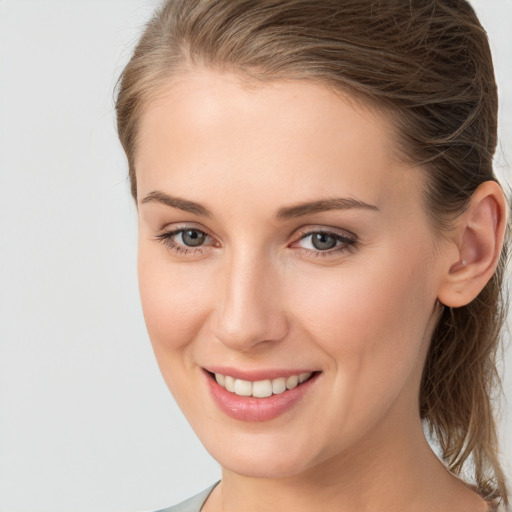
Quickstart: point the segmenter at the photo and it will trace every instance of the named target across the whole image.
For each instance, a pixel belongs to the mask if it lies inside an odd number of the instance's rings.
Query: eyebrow
[[[375,211],[380,211],[377,206],[363,202],[359,200],[351,198],[332,198],[298,204],[293,206],[280,208],[276,215],[277,218],[282,220],[299,217],[316,213],[333,210],[345,210],[357,208]]]
[[[145,204],[151,202],[158,202],[171,207],[179,209],[186,212],[205,217],[212,217],[211,211],[202,205],[198,203],[180,198],[171,196],[165,193],[158,191],[153,191],[149,193],[142,199],[141,204]]]
[[[302,203],[286,207],[280,208],[275,215],[278,220],[284,220],[332,210],[364,209],[372,211],[380,211],[377,206],[352,198],[332,198]],[[145,204],[151,202],[158,202],[170,207],[179,209],[186,212],[205,217],[212,217],[212,213],[209,209],[198,203],[181,198],[172,196],[160,191],[152,191],[142,199],[141,204]]]

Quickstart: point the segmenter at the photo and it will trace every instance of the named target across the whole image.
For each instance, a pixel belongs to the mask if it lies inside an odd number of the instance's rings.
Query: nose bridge
[[[263,342],[276,341],[284,337],[287,330],[287,322],[278,297],[278,276],[270,258],[246,247],[232,252],[226,259],[224,268],[222,273],[216,314],[215,333],[218,339],[226,345],[238,350],[247,350],[256,345]]]

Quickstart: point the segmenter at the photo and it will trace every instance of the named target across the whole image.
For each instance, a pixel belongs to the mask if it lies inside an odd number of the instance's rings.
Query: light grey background
[[[219,478],[220,471],[191,432],[166,389],[153,359],[138,300],[136,277],[136,215],[130,199],[124,158],[115,134],[112,93],[115,80],[127,59],[140,27],[158,2],[154,0],[0,0],[0,512],[129,512],[165,507],[200,490]],[[506,59],[512,56],[512,0],[474,0],[474,4],[490,34],[501,94],[501,149],[497,159],[498,172],[508,180],[512,137],[512,70]],[[512,407],[508,403],[500,432],[506,459],[512,461]],[[506,394],[512,399],[512,375],[505,378]],[[510,371],[512,356],[510,350],[505,361]]]

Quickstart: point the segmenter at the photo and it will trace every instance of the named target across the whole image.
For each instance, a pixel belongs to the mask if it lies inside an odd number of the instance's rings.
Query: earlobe
[[[456,235],[459,250],[458,259],[449,263],[438,294],[439,301],[448,307],[461,307],[472,301],[481,291],[495,272],[500,256],[503,245],[507,221],[507,202],[501,187],[495,182],[489,181],[481,184],[474,193],[467,209],[459,219]]]

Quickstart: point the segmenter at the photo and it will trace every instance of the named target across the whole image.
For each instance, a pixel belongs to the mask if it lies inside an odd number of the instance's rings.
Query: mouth
[[[234,370],[227,369],[222,372],[220,368],[213,371],[203,369],[213,402],[218,406],[220,410],[232,418],[248,422],[259,422],[273,419],[295,408],[314,386],[322,372],[318,371],[299,371],[294,373],[289,371],[265,372],[250,377]],[[235,378],[232,373],[238,373]]]
[[[305,372],[289,376],[284,376],[271,379],[267,379],[254,381],[239,379],[220,373],[216,373],[208,372],[211,377],[215,379],[218,384],[229,392],[244,397],[267,398],[273,395],[280,395],[286,391],[294,389],[311,379],[314,374],[319,372]]]

